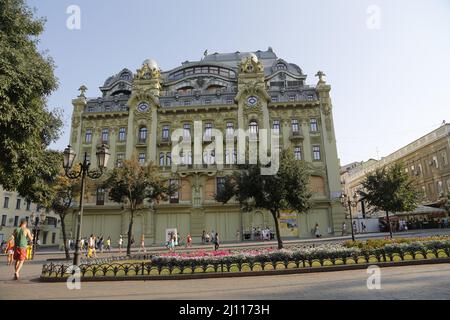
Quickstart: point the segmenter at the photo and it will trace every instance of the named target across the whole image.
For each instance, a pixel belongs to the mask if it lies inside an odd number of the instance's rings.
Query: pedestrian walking
[[[96,243],[96,238],[94,234],[91,234],[91,235],[88,241],[88,251],[87,256],[88,258],[92,258],[96,257],[95,245]]]
[[[315,226],[314,235],[317,237],[315,238],[320,238],[321,236],[319,225],[317,222]]]
[[[346,233],[346,224],[344,221],[342,224],[342,231],[341,236],[344,236]]]
[[[140,253],[141,251],[141,250],[145,253],[146,253],[145,242],[145,236],[143,233],[141,236],[141,242],[139,250]]]
[[[192,247],[192,238],[190,234],[188,234],[186,238],[186,248],[188,247]]]
[[[219,238],[219,234],[217,232],[214,237],[214,249],[216,252],[219,248],[220,244]]]
[[[206,240],[206,233],[204,229],[202,232],[201,238],[202,244],[205,244]]]
[[[236,232],[235,237],[236,235],[236,242],[240,242],[240,233],[239,228]]]
[[[107,250],[109,252],[111,252],[111,238],[109,235],[106,241],[106,243],[105,250]]]
[[[123,243],[123,236],[121,235],[119,235],[118,245],[119,249],[119,253],[123,252],[122,251]]]
[[[27,219],[21,219],[19,227],[15,229],[13,234],[14,238],[14,252],[15,268],[14,279],[17,280],[19,279],[19,274],[22,268],[27,255],[27,249],[28,243],[27,239],[33,242],[33,236],[30,231],[27,227]]]
[[[14,235],[11,235],[10,238],[6,244],[6,247],[5,252],[7,255],[7,264],[8,266],[12,264],[14,259]]]

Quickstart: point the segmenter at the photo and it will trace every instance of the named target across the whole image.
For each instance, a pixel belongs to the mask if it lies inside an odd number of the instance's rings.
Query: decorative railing
[[[165,276],[195,274],[258,272],[280,270],[291,270],[318,267],[323,267],[345,265],[360,265],[390,263],[417,260],[430,260],[450,257],[450,246],[449,241],[429,246],[418,246],[414,244],[404,247],[389,246],[382,248],[348,250],[346,255],[342,251],[328,252],[318,251],[309,255],[302,251],[288,253],[281,251],[270,254],[251,256],[236,255],[232,256],[224,256],[219,258],[209,257],[182,259],[153,255],[144,255],[105,259],[95,259],[90,262],[86,261],[80,265],[79,270],[82,278],[100,278],[146,276]],[[68,264],[57,264],[51,263],[43,266],[42,270],[41,279],[66,278],[72,274]]]

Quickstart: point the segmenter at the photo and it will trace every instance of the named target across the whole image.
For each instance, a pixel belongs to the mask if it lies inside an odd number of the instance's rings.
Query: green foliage
[[[151,163],[147,165],[141,165],[138,160],[137,156],[133,155],[132,159],[123,161],[122,166],[114,169],[109,175],[103,185],[104,188],[109,189],[109,199],[117,203],[120,203],[129,209],[131,214],[128,231],[127,255],[131,253],[131,244],[133,221],[135,211],[142,209],[145,200],[152,204],[168,200],[168,197],[178,190],[177,186],[168,184],[166,179],[162,178],[157,167]]]
[[[377,210],[389,212],[410,211],[416,209],[419,198],[419,193],[414,186],[414,182],[405,171],[403,165],[399,164],[395,164],[389,168],[383,167],[368,175],[363,183],[363,189],[360,193],[370,206]]]
[[[242,167],[240,171],[235,171],[232,175],[225,177],[224,187],[218,192],[215,198],[218,202],[226,203],[234,197],[240,203],[242,210],[247,212],[257,209],[264,209],[270,211],[275,221],[276,231],[278,243],[281,249],[282,243],[278,228],[278,219],[280,210],[295,210],[300,213],[306,212],[309,208],[309,200],[311,196],[309,189],[309,171],[305,163],[294,158],[292,150],[283,150],[280,155],[280,164],[278,172],[273,175],[261,175],[261,169],[259,165],[247,165]]]
[[[176,186],[168,184],[166,179],[162,178],[157,167],[153,164],[141,165],[135,155],[129,160],[125,160],[122,166],[114,169],[109,175],[104,183],[104,187],[109,189],[109,197],[112,201],[129,206],[133,210],[138,210],[143,204],[146,199],[151,203],[168,200],[168,197],[176,191]]]
[[[23,0],[3,0],[0,4],[0,142],[0,182],[6,190],[17,190],[21,195],[35,202],[48,201],[49,191],[45,184],[59,172],[60,163],[56,164],[58,156],[56,152],[46,150],[49,144],[58,138],[62,124],[60,111],[50,112],[46,106],[46,97],[57,88],[57,80],[53,74],[54,66],[52,59],[37,50],[37,37],[42,33],[44,26],[44,20],[35,18],[33,12],[25,5]]]

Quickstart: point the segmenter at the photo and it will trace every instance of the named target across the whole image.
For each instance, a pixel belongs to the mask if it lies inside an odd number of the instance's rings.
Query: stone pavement
[[[244,300],[253,299],[279,299],[283,300],[294,299],[347,299],[351,300],[366,299],[450,299],[450,264],[428,265],[381,268],[381,290],[368,290],[366,283],[369,276],[365,270],[358,270],[303,274],[231,278],[222,278],[187,280],[127,281],[95,282],[81,282],[81,290],[68,290],[65,283],[43,283],[37,282],[32,274],[38,265],[27,265],[23,280],[16,281],[10,280],[10,276],[5,275],[5,267],[0,267],[0,299],[153,299],[240,299]]]

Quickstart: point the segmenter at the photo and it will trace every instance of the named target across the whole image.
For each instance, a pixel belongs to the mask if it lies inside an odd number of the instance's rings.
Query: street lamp
[[[353,200],[348,196],[346,194],[342,194],[341,197],[341,202],[344,207],[349,211],[350,221],[351,227],[352,241],[355,241],[355,238],[353,224],[352,212],[351,208],[357,206],[358,198],[357,194],[355,193],[353,196]]]
[[[38,217],[33,210],[32,214],[31,212],[30,218],[30,222],[33,227],[33,235],[31,259],[34,259],[34,255],[36,250],[37,244],[37,242],[39,238],[40,226],[45,223],[46,217],[45,209],[41,207],[37,209],[40,213]]]
[[[85,187],[85,180],[86,176],[92,179],[97,179],[101,177],[106,168],[109,157],[110,156],[109,149],[106,145],[102,144],[96,153],[98,164],[98,168],[96,169],[90,170],[90,163],[87,157],[87,152],[85,152],[83,162],[79,162],[79,168],[72,170],[72,168],[76,155],[75,153],[70,145],[65,149],[63,155],[64,155],[63,164],[66,176],[71,179],[77,179],[81,176],[81,189],[80,194],[79,209],[77,217],[75,250],[73,264],[77,266],[79,265],[81,256],[80,251],[81,233],[81,229],[83,210],[83,202]]]

